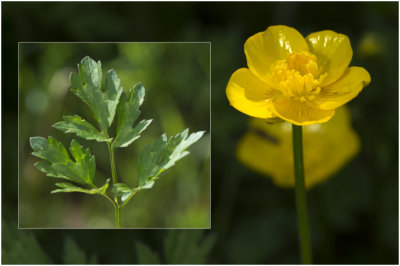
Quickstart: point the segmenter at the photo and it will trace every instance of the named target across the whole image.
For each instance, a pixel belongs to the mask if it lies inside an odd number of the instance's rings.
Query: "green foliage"
[[[94,186],[93,181],[96,167],[94,155],[93,157],[88,149],[83,150],[77,141],[73,139],[70,147],[70,151],[75,161],[71,160],[64,146],[58,141],[51,137],[47,139],[40,137],[30,137],[30,145],[34,151],[32,154],[46,161],[40,161],[35,163],[35,167],[49,176],[53,177],[66,179],[80,184]]]
[[[159,137],[153,145],[147,145],[139,156],[138,179],[138,186],[144,188],[151,188],[153,185],[157,177],[165,170],[171,167],[179,160],[189,154],[189,152],[184,150],[200,139],[205,132],[203,131],[192,133],[188,138],[188,128],[182,132],[169,138],[164,134]]]
[[[163,171],[171,167],[179,160],[189,154],[189,152],[185,150],[191,145],[199,140],[206,131],[195,132],[188,136],[188,129],[186,129],[178,134],[169,138],[164,134],[157,139],[153,145],[146,145],[146,146],[139,156],[138,163],[138,187],[131,189],[127,185],[120,183],[114,185],[113,189],[114,193],[120,196],[123,202],[127,201],[137,192],[144,189],[148,189],[152,188],[155,182]]]
[[[4,221],[2,223],[2,264],[48,264],[52,263],[41,247],[36,239],[33,234],[25,230],[19,230],[16,226],[11,223]]]
[[[99,188],[87,189],[80,187],[74,185],[69,183],[56,183],[55,185],[59,187],[61,189],[57,189],[50,192],[52,193],[67,192],[80,192],[90,194],[104,194],[106,191],[109,185],[109,180],[111,179],[107,179],[106,183],[103,186]]]
[[[103,132],[99,132],[96,128],[87,121],[86,121],[77,115],[73,116],[63,116],[64,121],[58,122],[53,125],[53,127],[66,133],[74,133],[78,136],[84,138],[88,140],[95,140],[99,142],[111,141],[113,139],[107,137]]]
[[[163,247],[164,259],[161,263],[168,264],[207,264],[209,254],[215,243],[215,235],[210,235],[204,236],[203,231],[197,230],[184,231],[172,230],[166,236]],[[159,255],[153,251],[147,246],[140,243],[136,243],[138,258],[138,264],[160,264],[161,262]]]
[[[73,92],[83,100],[89,107],[92,111],[95,118],[98,122],[102,131],[106,132],[111,125],[114,118],[118,102],[123,90],[123,88],[119,86],[120,82],[114,70],[107,71],[105,85],[105,91],[102,90],[102,70],[100,61],[97,63],[89,57],[82,58],[81,64],[78,64],[79,74],[71,73],[70,80],[73,87]]]
[[[120,86],[120,81],[115,71],[111,70],[107,72],[103,86],[101,63],[93,60],[89,57],[84,57],[78,66],[79,74],[72,73],[70,79],[72,86],[72,91],[88,105],[101,131],[78,115],[64,116],[64,121],[55,123],[53,127],[66,133],[74,133],[78,136],[88,140],[95,140],[99,142],[106,142],[109,149],[112,172],[112,196],[107,194],[110,179],[99,189],[94,183],[94,177],[96,169],[95,159],[88,149],[84,150],[74,138],[69,149],[74,160],[71,159],[63,144],[51,137],[47,140],[42,137],[30,137],[30,145],[34,151],[32,154],[44,160],[35,163],[36,168],[49,176],[68,180],[83,185],[90,186],[90,188],[81,187],[70,183],[56,183],[57,188],[50,193],[69,192],[79,192],[89,194],[101,194],[113,203],[116,212],[116,226],[121,227],[120,210],[137,191],[151,188],[160,173],[174,165],[176,161],[190,153],[184,150],[200,139],[205,131],[193,133],[188,137],[188,129],[168,139],[164,133],[152,146],[147,145],[139,157],[138,170],[138,187],[132,189],[122,183],[118,183],[116,172],[114,149],[126,147],[139,138],[141,134],[153,120],[143,120],[133,127],[141,112],[139,108],[143,102],[145,95],[145,89],[140,82],[126,94]],[[118,115],[115,138],[109,138],[108,129],[112,125],[116,111]]]
[[[114,142],[114,147],[126,147],[134,141],[140,137],[140,133],[147,128],[147,127],[153,120],[142,120],[136,127],[132,129],[132,125],[134,124],[141,112],[140,112],[139,108],[142,103],[144,99],[145,94],[145,90],[141,83],[140,83],[135,86],[135,88],[130,90],[129,97],[125,93],[121,96],[121,100],[117,110],[118,116],[117,131],[117,135]]]
[[[113,189],[112,190],[114,194],[120,197],[122,202],[126,201],[127,198],[134,195],[132,194],[136,192],[141,189],[140,188],[134,189],[132,189],[127,185],[123,183],[117,183],[113,185]]]

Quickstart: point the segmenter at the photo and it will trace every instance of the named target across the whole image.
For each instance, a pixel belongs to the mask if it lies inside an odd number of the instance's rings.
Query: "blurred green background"
[[[121,86],[127,90],[141,81],[146,89],[146,95],[139,121],[143,119],[153,119],[151,126],[141,134],[142,137],[126,148],[117,149],[116,158],[119,181],[127,184],[131,187],[137,187],[137,159],[146,144],[152,144],[164,131],[168,136],[175,135],[189,127],[190,132],[204,130],[209,133],[190,149],[192,154],[183,163],[179,163],[161,176],[160,181],[153,189],[135,195],[135,200],[123,210],[123,226],[130,228],[210,228],[210,222],[210,66],[210,43],[204,43],[20,43],[19,48],[19,99],[20,103],[19,122],[20,173],[19,194],[19,225],[23,228],[114,228],[114,208],[105,198],[75,193],[49,195],[49,192],[55,188],[53,183],[61,181],[47,177],[32,165],[39,159],[32,157],[28,139],[33,136],[54,137],[68,147],[74,137],[85,147],[89,147],[96,160],[97,171],[94,182],[101,187],[111,175],[107,145],[93,141],[87,141],[72,134],[65,134],[50,126],[62,120],[62,116],[77,114],[96,125],[91,112],[87,105],[70,90],[69,74],[77,71],[77,64],[87,54],[96,61],[101,60],[104,74],[113,67],[121,81]]]
[[[282,24],[295,27],[305,36],[312,32],[329,29],[346,34],[350,37],[354,53],[351,65],[364,66],[372,76],[372,83],[349,105],[354,127],[361,139],[362,150],[355,159],[331,179],[309,191],[308,198],[315,264],[398,264],[398,2],[318,3],[287,2],[279,3],[2,3],[3,54],[2,104],[3,116],[2,149],[3,225],[3,263],[43,262],[65,263],[72,254],[80,253],[80,263],[90,262],[92,255],[98,263],[139,263],[154,262],[159,256],[164,263],[234,263],[294,264],[299,262],[298,242],[293,190],[275,187],[269,178],[253,173],[235,159],[236,144],[246,130],[247,117],[230,107],[225,95],[225,88],[230,76],[236,69],[246,66],[243,44],[247,38],[271,25]],[[102,230],[16,230],[18,203],[18,139],[17,135],[18,103],[18,45],[19,41],[211,41],[211,114],[212,230]],[[118,59],[111,55],[102,59],[111,62]],[[74,60],[59,67],[73,66],[78,61]],[[45,80],[35,72],[34,78],[41,82]],[[180,243],[175,250],[171,249],[171,243]],[[169,77],[179,84],[181,77]],[[173,101],[181,102],[182,92]],[[51,68],[44,61],[40,68]],[[143,111],[143,117],[151,117],[149,113]],[[193,86],[190,80],[184,86]]]

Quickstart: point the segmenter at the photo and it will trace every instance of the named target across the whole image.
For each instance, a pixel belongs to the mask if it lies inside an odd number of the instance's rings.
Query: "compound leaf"
[[[82,59],[81,64],[78,64],[79,75],[75,73],[71,73],[70,79],[73,89],[71,90],[86,103],[92,111],[94,117],[98,122],[102,131],[106,132],[111,125],[115,115],[116,106],[117,106],[123,89],[120,85],[120,81],[113,69],[107,72],[105,84],[105,91],[102,90],[102,70],[100,61],[96,62],[88,56]]]
[[[77,115],[72,116],[63,116],[64,121],[61,121],[54,124],[53,127],[66,133],[74,133],[78,136],[88,140],[95,140],[99,142],[111,141],[113,139],[108,137],[103,133],[98,131],[94,126]]]
[[[64,146],[58,141],[51,137],[47,139],[40,137],[30,137],[30,145],[34,151],[32,154],[45,160],[34,163],[36,168],[49,176],[53,177],[66,179],[80,184],[93,185],[93,180],[96,168],[94,155],[92,156],[88,148],[84,150],[75,139],[71,141],[70,151],[75,161],[71,160]]]
[[[145,93],[145,89],[141,83],[138,83],[134,88],[130,90],[129,97],[124,93],[121,97],[120,103],[118,105],[117,112],[118,116],[117,129],[117,135],[114,143],[114,147],[126,147],[134,141],[140,137],[140,133],[145,130],[152,120],[143,120],[140,122],[133,128],[132,127],[141,113],[139,108],[142,103],[144,99]]]
[[[199,140],[204,135],[205,131],[193,133],[188,137],[188,129],[187,129],[180,133],[167,139],[165,134],[161,135],[152,146],[148,145],[146,146],[139,156],[138,163],[138,184],[140,188],[151,188],[159,175],[165,170],[173,166],[180,159],[189,154],[189,152],[184,150]]]

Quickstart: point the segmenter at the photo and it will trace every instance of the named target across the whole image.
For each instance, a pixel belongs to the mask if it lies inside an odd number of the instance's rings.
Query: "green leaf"
[[[79,75],[71,72],[70,81],[73,87],[73,92],[83,100],[90,108],[102,131],[106,132],[111,125],[115,115],[116,108],[118,104],[120,96],[124,89],[120,85],[120,81],[113,70],[108,71],[105,82],[105,91],[102,90],[102,70],[100,61],[97,63],[88,56],[82,59],[81,64],[78,64]]]
[[[112,192],[116,195],[120,197],[123,203],[127,198],[128,198],[132,195],[130,194],[137,192],[141,190],[143,188],[131,188],[127,185],[123,183],[117,183],[113,185],[113,187]]]
[[[133,190],[130,187],[123,183],[117,183],[113,185],[113,189],[112,190],[115,194],[119,195],[125,193],[129,193]]]
[[[51,192],[51,193],[70,192],[79,192],[89,194],[104,194],[107,189],[109,185],[109,180],[108,178],[106,182],[102,187],[98,188],[88,189],[76,186],[72,184],[68,183],[56,183],[55,185],[59,187],[60,188],[52,191]]]
[[[158,254],[152,250],[146,245],[139,242],[136,243],[136,247],[138,258],[138,263],[141,264],[150,264],[157,265],[161,264],[161,260]]]
[[[122,202],[123,202],[131,195],[132,191],[132,189],[128,186],[125,184],[121,183],[117,183],[113,185],[112,192],[116,195],[120,197]]]
[[[47,141],[44,137],[31,137],[30,140],[30,144],[32,148],[34,151],[32,154],[38,157],[46,160],[50,162],[51,163],[64,163],[68,161],[69,157],[67,152],[64,146],[52,137],[49,137]]]
[[[99,142],[111,141],[113,138],[107,138],[105,134],[97,130],[94,126],[77,115],[72,116],[63,116],[64,121],[61,121],[54,124],[53,127],[66,133],[74,133],[78,136],[88,140],[95,140]]]
[[[94,155],[93,157],[88,149],[84,150],[74,138],[71,143],[70,151],[75,161],[71,160],[64,146],[52,137],[47,139],[40,137],[30,137],[30,145],[34,151],[32,154],[45,160],[34,163],[36,168],[51,177],[62,178],[81,184],[93,185],[93,180],[96,168]]]
[[[171,167],[179,160],[189,154],[189,152],[184,150],[199,140],[204,135],[205,131],[193,133],[188,137],[188,129],[187,129],[180,133],[167,139],[165,134],[161,135],[152,146],[148,145],[146,146],[139,156],[138,163],[138,184],[140,188],[151,188],[159,175],[165,170]]]
[[[145,130],[152,120],[143,120],[140,122],[133,128],[132,127],[141,113],[139,108],[142,103],[144,99],[145,93],[145,89],[141,83],[138,83],[134,88],[130,90],[129,97],[124,93],[121,97],[121,99],[117,109],[118,116],[117,129],[117,135],[114,143],[114,147],[126,147],[134,141],[140,137],[140,133]]]

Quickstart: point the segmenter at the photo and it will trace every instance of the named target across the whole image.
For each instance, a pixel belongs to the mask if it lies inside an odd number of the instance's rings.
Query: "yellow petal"
[[[277,117],[270,110],[270,103],[269,99],[275,92],[266,84],[252,74],[250,70],[246,68],[242,68],[234,72],[229,81],[226,90],[226,94],[229,101],[232,106],[238,110],[246,114],[254,117],[263,118],[267,119]]]
[[[326,123],[320,124],[315,124],[303,127],[305,185],[308,189],[322,182],[331,177],[356,155],[360,148],[360,141],[356,133],[351,126],[351,118],[348,110],[346,106],[338,108],[333,118]],[[267,124],[264,120],[253,118],[249,120],[249,129],[238,144],[236,154],[239,160],[244,164],[255,171],[270,177],[276,185],[283,187],[293,187],[294,183],[292,139],[292,125],[288,123]]]
[[[271,65],[278,60],[286,59],[287,54],[300,51],[309,51],[308,45],[302,35],[294,28],[278,25],[280,26],[270,26],[266,31],[258,33],[250,37],[246,42],[244,46],[248,66],[253,73],[266,82],[269,83],[267,76],[270,71]]]
[[[364,68],[360,67],[349,67],[346,71],[341,78],[334,83],[329,86],[322,88],[320,93],[315,101],[317,107],[324,110],[331,110],[343,105],[348,102],[354,98],[360,93],[362,89],[370,83],[371,79],[370,75]]]
[[[316,55],[318,59],[318,63],[320,74],[327,73],[327,77],[323,81],[322,86],[328,85],[332,83],[342,76],[349,64],[352,58],[353,53],[349,38],[345,35],[341,34],[328,30],[310,34],[306,38],[307,42],[310,47],[311,52]]]
[[[291,123],[298,125],[309,125],[317,123],[323,123],[327,121],[334,115],[335,111],[333,110],[325,110],[319,109],[315,107],[310,106],[305,102],[303,102],[285,97],[278,97],[272,101],[272,111],[279,117]]]

